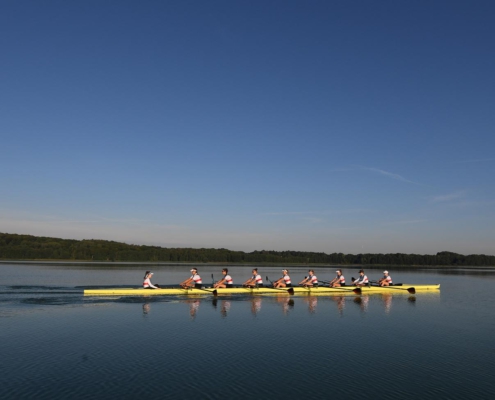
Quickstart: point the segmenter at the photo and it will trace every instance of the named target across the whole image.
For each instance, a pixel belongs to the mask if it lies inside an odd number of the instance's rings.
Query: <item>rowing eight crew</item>
[[[180,286],[184,288],[193,288],[202,289],[202,280],[196,268],[192,268],[190,272],[192,275],[187,279],[180,283]],[[233,278],[229,275],[227,267],[222,270],[223,278],[212,285],[216,288],[233,288]],[[292,287],[291,279],[288,270],[284,268],[282,277],[273,282],[273,287],[276,288]],[[253,276],[242,284],[246,287],[263,287],[263,281],[256,268],[252,270]],[[308,270],[309,276],[305,277],[298,285],[308,287],[314,286],[318,286],[318,279],[315,274],[314,270]],[[345,286],[346,282],[341,269],[336,271],[337,275],[331,282],[321,281],[327,284],[331,287],[338,287]],[[353,286],[366,286],[370,284],[369,279],[361,268],[358,279],[352,278]],[[153,273],[149,271],[146,271],[143,284],[143,288],[148,289],[158,289],[160,285],[153,285],[150,280]],[[376,282],[381,286],[387,286],[392,285],[392,280],[388,271],[384,271],[384,276]]]

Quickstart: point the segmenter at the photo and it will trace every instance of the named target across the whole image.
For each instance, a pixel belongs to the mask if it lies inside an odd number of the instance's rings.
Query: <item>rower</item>
[[[252,270],[252,277],[247,280],[247,281],[243,283],[243,286],[252,287],[263,287],[263,281],[259,273],[258,272],[257,268],[256,268]]]
[[[356,286],[364,286],[369,284],[369,281],[367,276],[365,275],[364,270],[361,269],[359,272],[360,276],[356,279],[354,280],[353,278],[353,285]]]
[[[392,279],[390,276],[388,271],[383,271],[384,275],[379,281],[378,279],[378,284],[383,287],[384,286],[389,286],[393,284]]]
[[[283,272],[283,277],[280,278],[274,282],[273,283],[273,287],[275,288],[288,287],[292,287],[291,281],[288,270],[285,269],[281,272]]]
[[[329,282],[329,286],[332,287],[338,287],[345,286],[345,277],[344,277],[341,269],[340,269],[336,271],[337,275],[333,280]]]
[[[299,284],[307,287],[312,286],[318,286],[318,279],[315,275],[314,270],[308,270],[309,276],[305,277]]]
[[[215,283],[214,286],[216,288],[232,288],[233,286],[233,281],[232,277],[228,274],[228,270],[229,269],[225,268],[222,270],[222,274],[224,275],[222,279]]]
[[[146,289],[158,289],[160,288],[159,285],[153,285],[150,280],[153,274],[151,271],[146,271],[144,278],[143,284],[143,288]]]
[[[191,274],[192,274],[191,277],[180,283],[180,285],[184,288],[193,288],[201,289],[202,287],[202,280],[198,273],[198,269],[194,268],[190,270]]]

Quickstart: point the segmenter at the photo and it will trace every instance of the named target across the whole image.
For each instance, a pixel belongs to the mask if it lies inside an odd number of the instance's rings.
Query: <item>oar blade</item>
[[[355,288],[354,290],[353,288],[353,292],[356,294],[360,294],[358,295],[362,294],[362,292],[361,288]]]
[[[287,291],[290,295],[294,295],[294,289],[293,288],[289,288]]]
[[[411,294],[415,294],[416,292],[415,288],[413,287],[411,287],[406,290]]]
[[[218,295],[218,293],[216,289],[212,291],[214,297],[217,297]]]

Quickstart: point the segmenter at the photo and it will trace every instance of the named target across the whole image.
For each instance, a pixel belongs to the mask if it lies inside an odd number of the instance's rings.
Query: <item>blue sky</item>
[[[357,253],[399,252],[429,254],[441,251],[495,254],[495,51],[495,3],[491,1],[182,1],[5,1],[0,4],[0,148],[0,232],[17,233],[80,239],[103,239],[171,247],[214,247],[248,251],[265,249]]]

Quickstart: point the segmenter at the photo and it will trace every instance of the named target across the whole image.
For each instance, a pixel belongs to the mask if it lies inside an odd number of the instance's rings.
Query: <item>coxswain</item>
[[[247,281],[243,283],[243,286],[252,287],[263,287],[263,281],[259,273],[258,272],[257,268],[256,268],[252,270],[252,277],[247,280]]]
[[[161,288],[157,285],[153,285],[150,280],[153,274],[151,271],[146,271],[144,278],[143,284],[143,288],[146,289],[158,289]]]
[[[340,269],[336,271],[337,275],[333,280],[329,282],[329,286],[332,287],[338,287],[345,286],[345,277],[344,277],[341,269]]]
[[[300,285],[308,287],[309,286],[318,286],[318,279],[315,275],[314,270],[308,270],[309,276],[305,277],[299,284]]]
[[[287,287],[292,287],[291,281],[288,270],[284,269],[283,272],[283,277],[279,278],[277,281],[273,282],[273,286],[274,288]]]
[[[233,281],[232,277],[228,274],[228,270],[229,269],[225,268],[222,270],[223,278],[214,284],[214,287],[217,288],[232,288],[233,286]]]
[[[195,268],[194,268],[190,270],[191,274],[192,274],[191,277],[180,283],[180,284],[183,288],[192,287],[199,289],[203,288],[202,287],[202,280],[198,273],[197,269]]]
[[[383,272],[384,276],[378,282],[379,285],[383,287],[384,286],[389,286],[393,284],[392,279],[390,276],[388,271],[385,271]]]
[[[353,280],[353,285],[356,286],[364,286],[369,284],[368,277],[365,275],[364,270],[361,269],[359,272],[360,276],[357,279]]]

